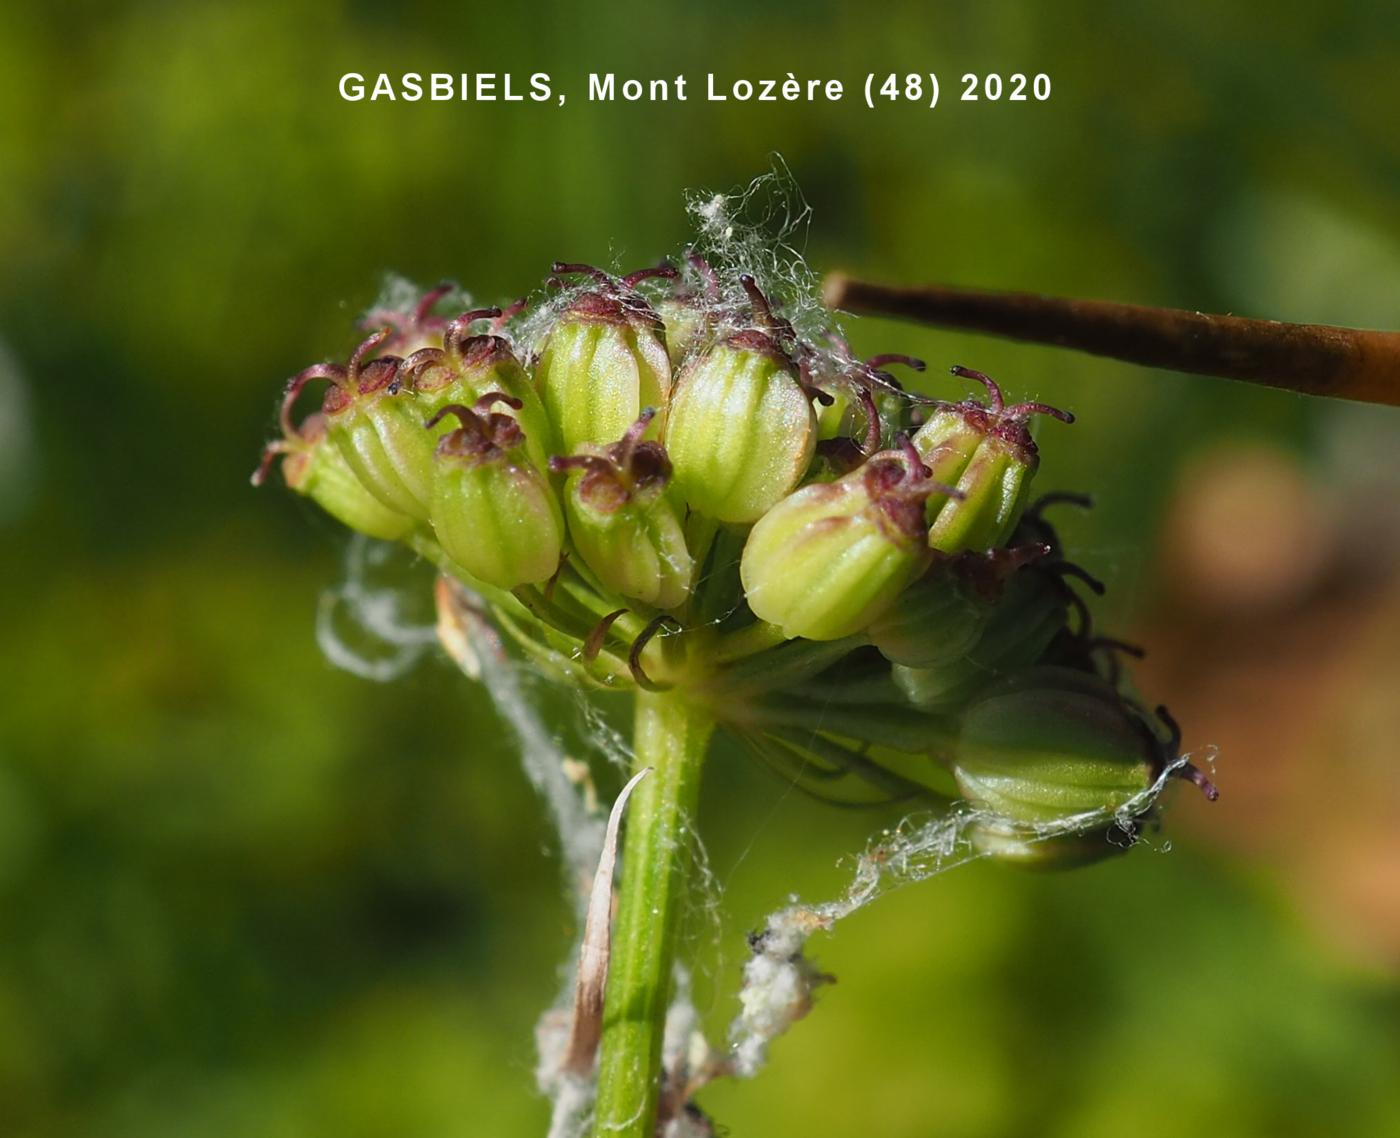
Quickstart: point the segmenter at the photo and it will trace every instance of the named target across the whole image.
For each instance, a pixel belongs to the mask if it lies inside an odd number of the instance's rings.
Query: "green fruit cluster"
[[[413,313],[385,313],[345,364],[317,364],[291,379],[282,403],[281,437],[269,446],[255,482],[280,458],[285,483],[352,529],[382,540],[407,542],[471,592],[539,666],[568,681],[611,688],[681,686],[757,753],[827,792],[851,782],[889,796],[970,803],[986,819],[973,831],[986,852],[1019,864],[1086,860],[1082,839],[1037,842],[1034,827],[1082,814],[1087,826],[1138,801],[1165,771],[1186,771],[1167,721],[1146,713],[1124,684],[1111,642],[1096,640],[1053,531],[1027,502],[1040,457],[1027,425],[1031,415],[1073,418],[1038,402],[1007,405],[993,380],[963,367],[952,371],[986,387],[986,400],[936,401],[904,393],[888,365],[924,366],[903,355],[857,360],[839,338],[802,338],[749,274],[719,274],[695,256],[681,270],[666,266],[617,278],[585,265],[559,264],[539,311],[476,309],[449,318],[435,314],[446,289],[427,293]],[[293,412],[311,382],[326,383],[320,408],[297,424]]]

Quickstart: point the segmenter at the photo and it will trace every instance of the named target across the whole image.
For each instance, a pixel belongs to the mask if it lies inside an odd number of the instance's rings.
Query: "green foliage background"
[[[0,413],[0,1132],[23,1138],[336,1134],[342,1138],[541,1134],[547,1110],[532,1090],[532,1027],[572,931],[546,824],[483,694],[436,661],[385,687],[331,669],[312,640],[316,597],[342,573],[343,538],[289,495],[246,485],[283,379],[309,361],[342,352],[387,269],[424,282],[455,276],[486,301],[518,296],[557,258],[637,266],[686,239],[682,190],[745,183],[781,151],[815,210],[810,260],[892,280],[936,279],[1345,323],[1394,325],[1400,264],[1400,20],[1388,5],[1342,0],[1304,13],[1272,3],[697,4],[475,6],[432,2],[19,4],[0,9]],[[894,895],[814,947],[839,979],[754,1085],[717,1087],[702,1100],[737,1135],[1375,1135],[1400,1129],[1395,972],[1361,968],[1328,948],[1279,887],[1269,865],[1193,837],[1080,874],[1030,879],[979,865]],[[1307,451],[1332,409],[1295,398],[979,339],[863,322],[857,346],[973,365],[1081,414],[1073,434],[1048,434],[1044,485],[1102,489],[1100,510],[1067,531],[1090,567],[1111,576],[1120,623],[1152,599],[1158,517],[1180,461],[1213,437],[1239,431]],[[743,931],[793,889],[833,889],[839,852],[859,848],[873,821],[821,809],[727,751],[710,772],[701,822],[725,894],[721,960],[701,991],[716,1028],[728,1018]],[[940,110],[838,106],[588,105],[585,74],[782,76],[859,78],[869,71],[938,71],[947,86]],[[342,103],[335,82],[343,71],[549,71],[570,105]],[[950,79],[981,70],[1051,73],[1050,104],[955,105]],[[1230,827],[1229,766],[1268,758],[1228,755],[1215,826]]]

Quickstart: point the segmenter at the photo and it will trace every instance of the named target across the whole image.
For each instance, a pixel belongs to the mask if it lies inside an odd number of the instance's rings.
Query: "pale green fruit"
[[[741,560],[741,577],[749,606],[758,618],[778,626],[786,636],[829,641],[859,632],[885,613],[927,566],[930,556],[920,523],[927,489],[921,466],[902,451],[886,451],[873,457],[862,468],[832,483],[816,483],[794,492],[761,518],[750,533]]]
[[[281,467],[284,480],[291,489],[313,501],[329,514],[350,528],[373,538],[394,541],[404,538],[416,527],[414,519],[385,505],[365,488],[338,449],[326,439],[325,418],[319,413],[308,418],[294,437],[276,445],[284,456]]]
[[[433,491],[431,517],[440,545],[451,558],[477,580],[504,589],[547,582],[557,571],[561,555],[564,527],[559,505],[546,479],[519,450],[513,456],[478,462],[443,456]]]
[[[955,374],[976,379],[987,387],[990,401],[985,405],[971,399],[936,411],[912,438],[915,446],[936,479],[959,490],[959,497],[930,496],[928,507],[930,547],[942,553],[954,554],[968,550],[987,551],[1008,540],[1027,503],[1030,483],[1039,462],[1038,452],[1025,423],[1032,414],[1046,414],[1071,423],[1074,416],[1037,402],[1005,406],[1000,388],[990,378],[966,368],[953,368]]]
[[[764,333],[746,332],[732,337],[695,358],[678,380],[665,432],[666,445],[674,467],[676,485],[689,505],[704,515],[726,523],[749,523],[757,520],[798,485],[812,460],[817,434],[815,414],[790,360]]]
[[[1141,718],[1109,683],[1089,674],[1054,668],[1037,668],[1018,676],[973,702],[962,718],[953,771],[964,796],[975,805],[1018,823],[1044,823],[1093,812],[1119,810],[1148,788],[1162,768],[1160,746]]]
[[[607,447],[586,446],[580,454],[551,460],[551,470],[566,474],[564,506],[570,540],[577,553],[606,589],[655,608],[672,609],[686,601],[693,587],[696,567],[686,542],[681,520],[666,491],[672,468],[663,445],[643,438],[655,414],[649,410],[632,423],[619,441]]]
[[[646,408],[665,409],[671,390],[671,364],[655,314],[601,293],[587,293],[577,299],[561,317],[547,338],[534,375],[543,404],[562,450],[571,454],[588,445],[605,445],[620,437]]]
[[[442,348],[425,348],[404,361],[403,381],[413,389],[425,422],[451,403],[471,407],[492,392],[506,395],[519,406],[502,404],[503,411],[517,420],[523,433],[527,456],[541,472],[547,469],[548,458],[557,450],[558,442],[536,387],[505,339],[494,335],[470,335],[470,325],[476,320],[500,314],[497,308],[465,313],[447,326]],[[450,429],[450,423],[444,421],[440,434]]]
[[[384,505],[419,521],[427,521],[433,473],[433,439],[424,431],[421,413],[411,392],[401,383],[401,361],[396,356],[364,361],[389,334],[387,329],[371,336],[358,346],[345,369],[327,365],[306,371],[293,382],[293,387],[309,378],[329,378],[333,382],[323,402],[329,442],[336,446],[361,484]]]
[[[436,473],[431,500],[431,520],[440,545],[452,560],[481,582],[504,589],[546,582],[556,574],[562,553],[564,529],[560,507],[547,477],[527,456],[518,420],[509,414],[489,410],[500,403],[513,412],[521,409],[494,393],[479,400],[473,409],[454,403],[443,408],[428,427],[454,414],[461,425],[443,436],[436,447]]]
[[[694,566],[679,518],[668,500],[663,496],[646,505],[627,504],[612,512],[593,508],[578,491],[579,478],[564,493],[569,536],[576,550],[606,589],[659,609],[673,609],[687,600],[693,584]]]

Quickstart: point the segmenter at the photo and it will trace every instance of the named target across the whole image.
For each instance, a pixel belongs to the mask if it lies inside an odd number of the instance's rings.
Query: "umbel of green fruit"
[[[888,610],[928,565],[932,555],[926,543],[925,503],[930,494],[950,491],[933,480],[908,439],[901,437],[900,447],[874,455],[858,469],[834,482],[810,484],[782,500],[754,525],[743,551],[740,570],[748,604],[758,618],[778,626],[789,639],[834,640],[859,632]]]
[[[424,426],[430,429],[449,416],[455,416],[461,425],[443,436],[435,447],[436,471],[431,502],[431,522],[443,551],[478,581],[504,589],[545,582],[556,573],[562,551],[563,523],[558,503],[544,475],[528,456],[519,424],[514,416],[488,410],[498,402],[519,413],[520,401],[495,391],[480,398],[472,408],[450,403],[438,411]]]
[[[721,522],[748,524],[757,520],[798,485],[812,461],[818,430],[810,399],[800,382],[799,369],[782,342],[792,334],[774,315],[751,275],[740,278],[750,295],[756,320],[761,326],[736,332],[695,356],[678,378],[664,435],[679,490],[692,509]]]
[[[586,266],[555,264],[555,272],[585,278],[529,321],[510,323],[522,304],[437,316],[442,288],[426,294],[412,312],[373,312],[381,328],[359,344],[346,365],[318,364],[290,380],[281,411],[281,437],[267,448],[256,482],[279,460],[287,485],[362,534],[404,542],[463,585],[533,662],[567,681],[657,690],[643,663],[666,661],[662,679],[779,764],[791,755],[828,791],[848,776],[886,794],[928,793],[903,767],[903,757],[937,754],[972,814],[968,837],[983,852],[1014,865],[1067,865],[1095,859],[1130,844],[1165,769],[1207,785],[1143,709],[1121,692],[1114,640],[1092,634],[1089,609],[1066,578],[1096,583],[1063,556],[1056,534],[1025,501],[1040,458],[1026,424],[1032,415],[1070,416],[1036,402],[1007,405],[993,380],[963,367],[953,372],[984,384],[985,399],[935,404],[903,392],[885,365],[923,366],[906,355],[857,359],[836,333],[804,340],[749,277],[733,270],[723,279],[694,256],[683,278],[667,267],[616,278]],[[312,380],[328,381],[321,411],[294,425],[293,404]],[[647,643],[664,626],[673,632],[663,652]],[[644,284],[649,276],[673,281],[666,290]]]
[[[577,552],[606,589],[661,610],[679,606],[691,592],[695,569],[678,513],[666,493],[672,466],[663,445],[643,438],[656,412],[648,408],[630,425],[620,440],[606,447],[585,445],[578,454],[551,459],[550,470],[567,475],[563,498],[569,536]]]
[[[984,383],[990,396],[986,404],[971,400],[940,407],[914,435],[913,442],[935,479],[955,487],[962,493],[957,499],[930,499],[928,542],[933,549],[950,555],[966,550],[986,551],[1008,540],[1027,502],[1030,482],[1039,463],[1038,451],[1026,425],[1031,414],[1045,414],[1069,423],[1074,419],[1069,413],[1041,403],[1025,402],[1006,407],[1000,386],[982,373],[955,366],[951,373]]]
[[[617,279],[589,266],[555,263],[554,273],[592,276],[596,286],[571,298],[549,333],[540,354],[535,377],[543,403],[564,452],[573,453],[588,445],[606,445],[620,437],[647,407],[665,409],[671,391],[671,365],[661,319],[635,286],[646,278],[675,276],[675,269],[648,269]]]

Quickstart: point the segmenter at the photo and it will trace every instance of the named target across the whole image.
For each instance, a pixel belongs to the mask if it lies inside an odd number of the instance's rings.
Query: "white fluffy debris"
[[[379,541],[356,534],[349,543],[343,582],[322,594],[317,610],[316,635],[319,647],[332,664],[359,677],[377,682],[390,682],[407,673],[438,640],[433,627],[411,610],[418,593],[403,588],[401,579],[409,556],[398,544]]]
[[[814,992],[821,986],[834,982],[834,977],[815,968],[802,952],[806,942],[815,930],[830,928],[831,921],[797,905],[769,916],[765,929],[749,938],[752,955],[743,970],[743,985],[739,995],[741,1010],[731,1029],[731,1048],[727,1072],[741,1078],[752,1078],[765,1064],[769,1044],[812,1009]]]

